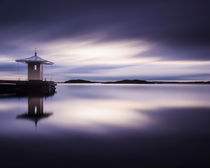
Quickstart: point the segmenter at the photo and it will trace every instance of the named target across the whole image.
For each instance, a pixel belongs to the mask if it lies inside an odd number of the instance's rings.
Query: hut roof
[[[37,56],[37,52],[35,50],[35,55],[24,59],[20,59],[16,60],[16,62],[27,63],[37,63],[50,65],[54,64],[54,63],[47,60],[40,58],[42,57]]]

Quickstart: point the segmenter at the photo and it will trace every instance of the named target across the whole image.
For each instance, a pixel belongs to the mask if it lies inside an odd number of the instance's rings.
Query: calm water
[[[186,167],[190,166],[201,167],[209,167],[210,149],[210,86],[204,85],[98,85],[58,85],[56,94],[51,97],[27,97],[23,98],[9,97],[4,97],[0,98],[0,165],[7,167],[13,167],[17,166],[28,167],[62,167],[66,166],[71,167],[126,167],[130,168],[137,167],[155,167],[159,166],[166,167]]]

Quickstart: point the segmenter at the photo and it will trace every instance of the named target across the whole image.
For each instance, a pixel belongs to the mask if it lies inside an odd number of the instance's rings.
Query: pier
[[[38,56],[37,53],[36,48],[35,51],[34,56],[28,57],[29,58],[19,59],[15,61],[18,62],[27,64],[28,68],[28,80],[23,81],[15,80],[0,80],[0,94],[13,94],[21,96],[33,94],[40,95],[47,95],[47,96],[55,93],[56,87],[56,83],[52,81],[43,81],[43,65],[53,65],[54,63],[44,59]]]
[[[56,83],[52,81],[39,81],[41,80],[34,81],[36,80],[30,81],[23,81],[5,80],[0,80],[0,94],[14,94],[18,96],[31,95],[44,95],[49,96],[47,95],[55,94],[56,90]]]

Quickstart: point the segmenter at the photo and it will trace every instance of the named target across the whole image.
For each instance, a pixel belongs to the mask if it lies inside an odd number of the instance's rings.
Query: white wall
[[[43,80],[43,65],[38,63],[29,63],[28,66],[28,80]],[[36,65],[36,70],[35,68]]]

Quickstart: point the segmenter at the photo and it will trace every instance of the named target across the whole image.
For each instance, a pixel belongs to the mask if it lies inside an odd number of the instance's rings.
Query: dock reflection
[[[24,119],[32,121],[36,124],[34,125],[37,126],[39,120],[40,121],[42,119],[47,118],[53,114],[52,112],[48,113],[50,112],[44,112],[44,108],[43,97],[39,96],[34,97],[30,96],[28,98],[28,112],[17,116],[16,118],[19,119]]]

